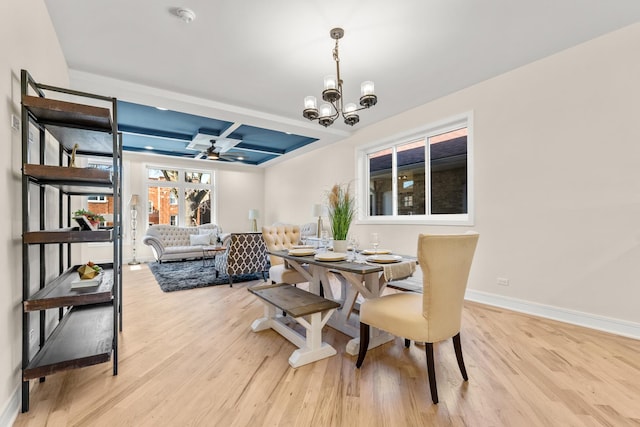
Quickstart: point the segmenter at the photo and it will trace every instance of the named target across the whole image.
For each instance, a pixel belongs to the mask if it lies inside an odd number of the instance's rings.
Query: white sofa
[[[201,258],[203,255],[203,246],[213,245],[220,241],[223,237],[221,228],[214,224],[206,224],[194,227],[182,227],[159,224],[155,224],[150,226],[142,240],[142,242],[151,247],[156,260],[160,262],[170,260],[177,260],[189,258]]]

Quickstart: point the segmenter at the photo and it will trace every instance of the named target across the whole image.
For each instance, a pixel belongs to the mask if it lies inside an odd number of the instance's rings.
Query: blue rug
[[[228,275],[223,273],[219,273],[218,277],[215,277],[215,271],[212,266],[203,266],[202,260],[165,262],[161,263],[155,262],[148,263],[149,267],[160,287],[164,292],[168,292],[220,285],[229,285]],[[256,274],[233,275],[233,283],[244,282],[253,280],[262,279],[262,274]]]

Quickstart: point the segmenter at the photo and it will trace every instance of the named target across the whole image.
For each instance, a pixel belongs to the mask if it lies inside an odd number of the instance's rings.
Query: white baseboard
[[[586,313],[558,307],[551,306],[499,295],[467,289],[465,299],[467,300],[546,318],[615,334],[636,339],[640,339],[640,324],[632,322]]]
[[[8,402],[7,402],[3,411],[0,415],[0,427],[9,427],[13,425],[18,415],[20,408],[21,385],[19,386],[12,395]]]

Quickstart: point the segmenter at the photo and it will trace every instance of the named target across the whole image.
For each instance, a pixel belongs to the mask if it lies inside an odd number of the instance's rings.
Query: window
[[[88,199],[87,199],[89,203],[108,203],[107,196],[99,195],[101,196],[88,196]]]
[[[148,224],[165,224],[187,226],[193,226],[212,222],[211,198],[213,189],[212,182],[212,176],[211,172],[156,168],[149,167],[147,171],[148,187]]]
[[[361,221],[376,223],[411,223],[440,224],[472,224],[472,180],[472,155],[471,113],[447,121],[410,132],[401,137],[396,137],[390,142],[380,143],[358,150],[358,175],[361,179],[358,202]]]
[[[89,195],[87,198],[87,204],[86,209],[94,213],[99,214],[104,216],[106,220],[99,225],[109,227],[113,226],[113,217],[114,211],[113,196],[103,195]],[[111,171],[113,166],[111,162],[104,162],[104,160],[93,158],[88,158],[87,168],[97,169]]]

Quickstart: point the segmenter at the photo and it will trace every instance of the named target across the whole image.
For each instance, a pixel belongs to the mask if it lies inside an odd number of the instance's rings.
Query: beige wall
[[[363,112],[360,131],[348,140],[267,169],[265,193],[268,203],[267,217],[276,219],[286,215],[296,222],[308,222],[312,203],[318,202],[333,183],[354,180],[355,147],[468,111],[474,112],[475,164],[475,227],[436,227],[409,225],[376,226],[382,237],[382,245],[407,253],[415,253],[418,233],[477,230],[481,235],[470,281],[473,290],[630,322],[640,323],[640,289],[637,284],[640,273],[640,173],[640,131],[637,125],[640,105],[640,23],[600,38],[417,108],[385,121],[365,127],[367,119]],[[354,230],[365,241],[373,226],[355,225]],[[497,286],[497,277],[509,278],[510,287]],[[377,108],[385,108],[382,100]]]
[[[4,177],[0,180],[0,197],[9,211],[0,229],[0,274],[2,278],[0,289],[0,362],[0,424],[7,420],[3,418],[19,403],[15,400],[20,381],[21,347],[21,302],[22,298],[21,269],[21,186],[20,182],[21,158],[21,133],[10,128],[11,113],[20,116],[20,69],[27,69],[36,79],[53,85],[68,86],[67,66],[43,1],[39,0],[23,0],[18,1],[3,1],[0,7],[0,91],[3,100],[0,104],[0,140],[2,140],[3,154],[0,158],[0,168]]]

